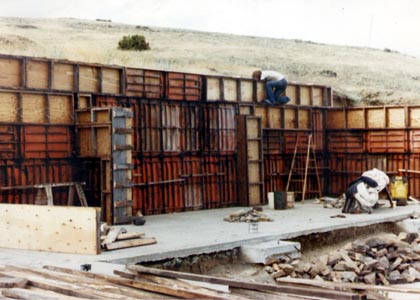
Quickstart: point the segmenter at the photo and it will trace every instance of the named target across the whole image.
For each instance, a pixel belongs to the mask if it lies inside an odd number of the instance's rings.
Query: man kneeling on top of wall
[[[392,198],[387,186],[390,181],[388,176],[381,170],[375,168],[365,172],[358,178],[351,183],[345,193],[345,198],[346,198],[344,206],[342,210],[343,213],[359,213],[364,211],[370,214],[373,210],[373,209],[378,207],[379,194],[384,188],[391,206],[392,208],[393,206]]]

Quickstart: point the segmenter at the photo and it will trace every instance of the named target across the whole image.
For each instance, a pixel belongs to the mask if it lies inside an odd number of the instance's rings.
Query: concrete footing
[[[247,262],[252,263],[270,264],[276,261],[294,259],[300,257],[300,243],[296,242],[292,242],[276,240],[260,243],[241,246],[240,249],[240,253],[241,259]]]

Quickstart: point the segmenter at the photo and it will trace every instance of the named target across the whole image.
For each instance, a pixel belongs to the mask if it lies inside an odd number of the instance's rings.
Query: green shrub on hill
[[[134,35],[130,36],[123,36],[121,40],[118,43],[118,49],[123,50],[134,50],[138,51],[149,50],[150,48],[149,44],[146,40],[144,36],[140,35]]]

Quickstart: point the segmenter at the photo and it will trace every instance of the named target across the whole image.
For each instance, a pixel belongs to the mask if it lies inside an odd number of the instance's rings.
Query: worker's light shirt
[[[357,186],[357,192],[354,196],[362,206],[367,207],[372,207],[377,203],[379,198],[379,194],[376,188],[369,187],[368,185],[362,182],[360,182]]]
[[[368,177],[372,179],[377,182],[378,186],[376,187],[377,191],[378,192],[382,191],[389,183],[389,177],[382,171],[378,169],[374,168],[371,170],[369,170],[363,173],[362,176]]]
[[[277,81],[281,80],[285,78],[285,76],[278,72],[274,71],[266,70],[268,71],[262,71],[261,74],[261,80],[276,81]]]

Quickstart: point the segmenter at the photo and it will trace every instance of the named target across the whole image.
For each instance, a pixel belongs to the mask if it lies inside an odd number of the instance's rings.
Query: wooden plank
[[[99,92],[99,68],[93,66],[79,65],[79,91],[86,92]]]
[[[32,59],[28,59],[27,62],[27,88],[40,89],[47,90],[49,87],[49,61],[40,61]]]
[[[360,299],[356,295],[352,293],[333,291],[325,290],[321,288],[315,288],[310,289],[306,287],[302,287],[279,285],[275,285],[260,283],[248,282],[228,279],[203,275],[158,269],[145,267],[138,265],[127,265],[126,268],[139,273],[161,276],[172,278],[185,279],[220,284],[224,284],[233,287],[262,291],[285,293],[295,295],[322,297],[329,299]]]
[[[53,68],[53,78],[52,87],[54,90],[73,91],[74,89],[74,81],[75,77],[74,70],[74,65],[72,64],[55,62]]]
[[[125,233],[121,233],[118,235],[116,241],[125,240],[137,238],[141,238],[145,236],[145,233],[137,232],[129,232]]]
[[[35,250],[85,254],[96,254],[100,253],[100,246],[99,242],[100,236],[100,211],[94,208],[26,205],[0,204],[0,236],[5,237],[0,240],[0,246],[9,248]]]
[[[111,228],[105,238],[101,243],[101,246],[104,247],[105,247],[105,245],[113,243],[117,238],[119,234],[120,234],[123,232],[123,228],[121,227],[111,227]]]
[[[41,290],[43,291],[37,290],[37,291],[19,288],[15,288],[11,289],[7,289],[2,291],[2,296],[11,297],[6,299],[11,299],[36,300],[53,300],[82,299],[86,299],[88,298],[73,297],[63,296],[62,294]]]
[[[137,239],[120,241],[114,242],[110,244],[106,244],[105,247],[108,250],[113,250],[127,248],[132,247],[143,246],[157,243],[157,240],[153,237],[151,238],[141,238]]]
[[[0,60],[0,86],[5,87],[10,87],[14,88],[22,86],[21,85],[21,61],[17,58],[5,58],[1,57]]]

